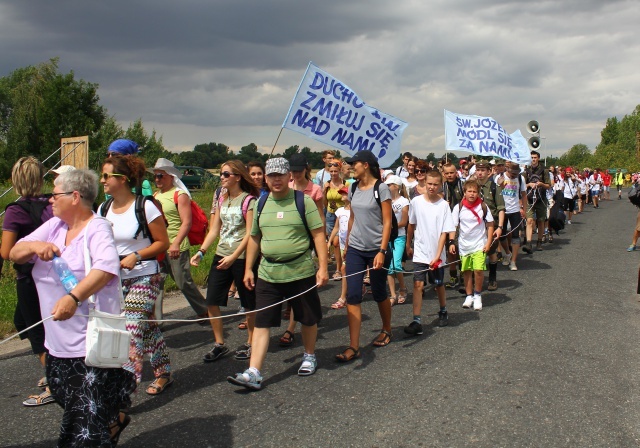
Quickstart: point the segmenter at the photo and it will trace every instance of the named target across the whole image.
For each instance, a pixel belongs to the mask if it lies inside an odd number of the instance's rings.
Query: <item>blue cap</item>
[[[139,153],[139,145],[131,140],[125,139],[117,139],[110,144],[107,151],[109,153],[118,153],[124,155],[133,155]]]

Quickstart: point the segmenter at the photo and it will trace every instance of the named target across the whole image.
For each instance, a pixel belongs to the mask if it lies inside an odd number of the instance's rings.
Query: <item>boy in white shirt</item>
[[[473,305],[474,310],[482,310],[482,302],[481,295],[484,278],[484,270],[486,270],[486,255],[491,246],[493,231],[493,218],[489,209],[479,196],[479,184],[474,180],[469,180],[464,184],[465,196],[458,206],[454,208],[452,216],[454,225],[459,229],[458,242],[461,264],[461,270],[463,274],[466,293],[466,299],[463,304],[463,308],[469,308]],[[457,249],[452,244],[449,248],[450,253],[455,254]]]
[[[409,208],[409,223],[407,231],[406,250],[408,257],[413,256],[414,270],[413,305],[413,321],[404,328],[404,332],[411,335],[419,335],[423,334],[420,315],[424,285],[428,275],[429,281],[434,284],[440,306],[438,325],[442,327],[448,325],[448,314],[446,308],[446,294],[444,284],[444,268],[439,266],[446,261],[444,248],[450,232],[455,232],[449,204],[439,195],[443,181],[441,173],[435,169],[427,173],[426,180],[426,193],[413,198]],[[414,239],[414,247],[410,246]]]

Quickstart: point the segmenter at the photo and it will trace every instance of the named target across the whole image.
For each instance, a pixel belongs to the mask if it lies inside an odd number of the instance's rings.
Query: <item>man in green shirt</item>
[[[317,337],[317,324],[322,318],[320,301],[316,286],[324,286],[328,281],[327,252],[323,224],[314,201],[309,196],[304,196],[304,213],[319,262],[319,268],[316,272],[311,253],[309,236],[296,205],[294,190],[289,187],[290,169],[288,161],[283,158],[274,158],[267,161],[265,173],[270,192],[261,212],[256,205],[250,239],[246,251],[246,266],[253,266],[260,252],[261,256],[257,281],[251,268],[245,270],[244,284],[248,289],[256,291],[256,309],[261,309],[274,305],[257,313],[249,368],[243,372],[227,378],[230,383],[256,390],[261,388],[262,377],[260,372],[268,350],[271,327],[280,327],[282,303],[287,298],[296,297],[290,300],[295,320],[302,324],[302,338],[305,351],[302,364],[298,371],[300,377],[314,374],[316,369],[315,345]]]

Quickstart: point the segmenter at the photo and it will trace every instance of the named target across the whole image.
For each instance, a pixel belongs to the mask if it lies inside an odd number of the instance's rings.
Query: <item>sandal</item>
[[[336,355],[336,359],[340,362],[344,363],[352,361],[357,358],[360,357],[360,350],[350,346],[345,349],[343,353]],[[351,352],[350,356],[346,353]]]
[[[398,299],[394,296],[390,296],[389,298],[388,296],[388,300],[390,300],[390,303],[392,307],[397,303],[398,303]]]
[[[131,420],[130,416],[123,414],[124,416],[123,420],[121,421],[118,414],[118,419],[113,423],[109,426],[110,432],[117,428],[116,432],[112,434],[111,439],[114,445],[117,445],[120,436],[123,430],[127,427]]]
[[[30,395],[23,403],[24,406],[31,407],[39,406],[49,404],[55,402],[54,398],[49,391],[45,391],[38,395]]]
[[[46,377],[46,376],[40,379],[37,385],[37,387],[43,389],[47,387],[48,385],[48,381]]]
[[[291,346],[294,342],[295,338],[293,333],[288,330],[286,330],[282,337],[281,337],[279,341],[279,345],[282,347],[286,347]]]
[[[152,383],[147,386],[146,393],[150,395],[158,395],[171,385],[174,381],[170,374],[165,373],[155,379]],[[162,384],[160,382],[161,378],[162,379],[168,380]]]
[[[363,280],[363,284],[369,286],[370,284],[370,278],[368,273],[364,276]]]
[[[230,289],[228,293],[228,299],[230,300],[234,298],[237,293],[237,290],[232,290]]]
[[[340,272],[338,271],[336,271],[332,277],[332,280],[337,281],[341,280],[342,278],[342,276]]]
[[[341,309],[346,307],[346,299],[339,298],[336,302],[331,305],[331,309]]]
[[[389,344],[391,341],[392,334],[389,332],[385,330],[381,330],[380,334],[378,336],[371,344],[377,347],[383,347]]]
[[[397,304],[404,304],[406,300],[407,294],[407,289],[405,288],[401,289],[400,289],[398,293]]]
[[[248,327],[248,323],[246,320],[238,324],[238,329],[242,330],[246,330]]]

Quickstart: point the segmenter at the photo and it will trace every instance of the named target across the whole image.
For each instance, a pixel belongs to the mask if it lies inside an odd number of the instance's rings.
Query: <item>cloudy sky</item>
[[[130,122],[141,117],[147,130],[155,129],[170,151],[190,150],[198,143],[221,142],[235,149],[253,142],[266,153],[272,148],[309,60],[347,84],[368,104],[410,123],[402,138],[402,149],[420,156],[444,154],[443,108],[462,114],[492,116],[510,133],[520,128],[526,137],[526,123],[533,119],[540,121],[543,154],[559,155],[580,142],[594,150],[607,117],[629,115],[640,102],[640,77],[637,72],[640,55],[640,5],[638,1],[592,0],[515,1],[501,0],[320,0],[180,0],[95,1],[75,0],[0,0],[0,77],[15,69],[60,57],[60,72],[74,71],[77,77],[99,84],[100,101],[126,129]],[[294,144],[320,150],[323,146],[294,131],[284,130],[277,144],[276,153]]]

